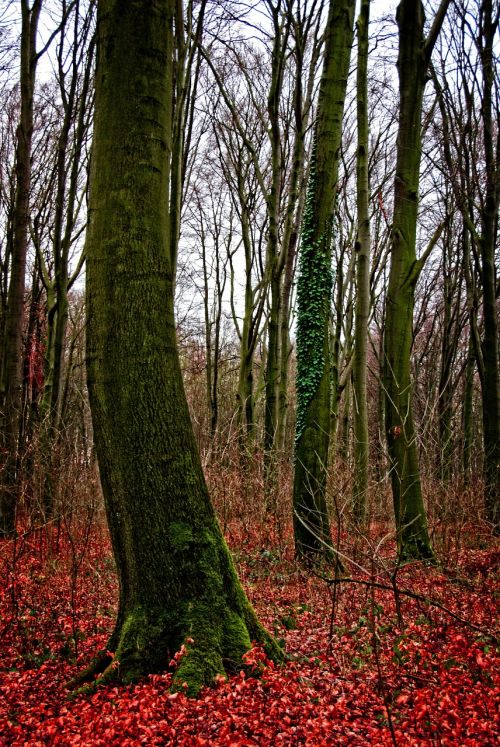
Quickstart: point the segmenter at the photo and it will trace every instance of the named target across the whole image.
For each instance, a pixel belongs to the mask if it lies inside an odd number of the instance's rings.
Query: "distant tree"
[[[0,186],[0,214],[2,229],[2,235],[0,245],[0,345],[4,342],[4,328],[6,319],[12,245],[13,217],[15,198],[15,161],[16,121],[18,117],[18,87],[10,89],[4,88],[1,93],[0,146],[0,167],[1,171]]]
[[[500,142],[497,123],[500,114],[498,81],[494,68],[494,41],[498,33],[499,17],[490,0],[478,0],[472,4],[455,3],[450,21],[455,32],[444,42],[440,62],[432,71],[440,115],[442,132],[441,145],[446,178],[454,197],[455,205],[462,219],[461,259],[467,290],[470,337],[464,404],[464,465],[466,474],[470,468],[473,360],[475,360],[481,387],[483,423],[484,481],[484,499],[487,517],[498,532],[498,498],[500,491],[500,356],[498,341],[498,274],[495,255],[498,237],[499,175]],[[446,75],[451,58],[455,76]]]
[[[477,43],[480,57],[483,82],[481,113],[485,160],[485,195],[481,216],[481,227],[480,250],[484,313],[484,333],[481,347],[484,370],[482,383],[483,399],[483,410],[485,501],[487,515],[496,533],[500,533],[500,373],[499,328],[497,306],[497,283],[498,279],[495,262],[495,248],[498,231],[498,211],[500,200],[500,137],[498,123],[500,110],[495,91],[495,73],[494,44],[499,25],[499,8],[494,9],[492,0],[482,0],[480,7],[479,21],[481,28]]]
[[[357,172],[357,198],[358,224],[355,248],[357,256],[356,276],[357,284],[353,373],[355,455],[353,493],[353,509],[356,520],[362,524],[366,514],[366,501],[368,482],[368,468],[369,448],[367,394],[366,385],[367,367],[368,324],[370,309],[370,231],[369,208],[369,155],[368,151],[369,135],[368,112],[368,82],[367,77],[370,0],[362,0],[360,14],[357,23],[358,50],[357,87],[357,110],[358,142],[356,168]]]
[[[332,292],[332,267],[333,218],[337,179],[342,121],[354,25],[354,0],[331,0],[325,35],[325,48],[307,196],[302,229],[302,240],[299,257],[297,344],[297,414],[293,503],[295,547],[298,556],[310,559],[330,553],[331,542],[326,494],[326,475],[330,437],[330,400],[331,392],[329,339]]]
[[[355,245],[356,235],[356,219],[353,211],[355,200],[347,187],[347,174],[351,169],[352,163],[344,164],[344,185],[339,185],[334,216],[335,238],[332,248],[333,280],[333,290],[330,329],[331,412],[330,457],[338,457],[345,462],[348,462],[351,425],[350,412],[354,338],[353,329],[355,297],[356,259]]]
[[[207,410],[210,422],[209,431],[211,441],[216,437],[219,417],[219,378],[221,355],[224,293],[229,275],[228,268],[230,253],[233,249],[234,215],[224,184],[216,180],[213,161],[206,152],[203,163],[199,165],[199,178],[189,192],[186,221],[189,227],[193,245],[193,262],[201,260],[201,278],[195,282],[202,298],[205,344],[206,392]]]
[[[98,52],[93,150],[87,243],[87,349],[88,383],[98,461],[120,590],[117,622],[105,652],[73,685],[100,674],[96,684],[112,680],[128,682],[165,667],[184,642],[186,649],[174,676],[173,687],[194,694],[216,677],[241,666],[242,657],[253,641],[264,643],[272,656],[280,656],[277,646],[259,623],[242,589],[210,502],[188,413],[177,349],[173,307],[175,236],[170,223],[175,206],[168,212],[171,160],[176,151],[172,142],[174,112],[172,91],[178,20],[175,0],[100,0],[98,7]]]
[[[264,366],[264,456],[267,494],[272,493],[275,485],[275,448],[284,441],[287,400],[288,367],[291,349],[289,338],[292,288],[298,230],[302,212],[307,133],[311,114],[316,71],[322,43],[320,30],[325,0],[301,3],[290,0],[264,0],[257,9],[266,19],[259,45],[254,44],[254,23],[248,22],[253,39],[243,44],[240,33],[236,41],[221,39],[223,54],[217,54],[217,45],[206,51],[207,61],[220,90],[224,107],[218,131],[230,158],[236,210],[240,216],[246,275],[243,320],[237,325],[241,346],[240,381],[238,396],[239,421],[245,407],[247,434],[253,435],[247,415],[253,415],[253,356],[264,327],[267,337]],[[245,29],[246,4],[231,3],[232,13],[240,9],[239,29]],[[256,205],[260,209],[256,227]]]
[[[264,454],[267,492],[273,492],[275,465],[273,457],[277,446],[283,442],[286,400],[285,389],[290,348],[286,333],[290,323],[290,294],[296,255],[297,235],[304,205],[303,193],[306,132],[310,121],[313,83],[320,51],[319,30],[324,2],[306,4],[266,0],[273,23],[272,76],[268,99],[268,110],[270,129],[270,146],[272,157],[271,179],[268,200],[269,229],[267,247],[268,270],[270,283],[269,310],[267,319],[268,337],[266,368],[266,387],[264,429]],[[282,124],[280,111],[289,86],[287,121]],[[293,62],[292,78],[287,81],[288,54]],[[312,47],[309,65],[305,65],[307,46]],[[288,183],[284,190],[284,176]]]
[[[442,310],[440,314],[441,335],[439,361],[439,381],[437,394],[438,428],[438,460],[435,469],[445,483],[452,477],[454,469],[453,450],[455,438],[453,425],[454,395],[461,379],[462,367],[457,365],[460,361],[460,340],[464,325],[464,312],[465,300],[462,291],[464,280],[463,262],[457,256],[456,247],[460,240],[452,224],[451,216],[448,216],[441,240],[442,250],[441,276],[442,288]]]
[[[211,148],[217,153],[223,180],[228,192],[228,200],[232,205],[239,224],[235,229],[240,241],[227,249],[230,274],[230,303],[232,319],[240,345],[236,402],[236,418],[238,426],[240,449],[243,455],[252,445],[255,429],[255,402],[254,359],[257,345],[262,335],[261,325],[269,286],[265,271],[266,260],[265,253],[265,195],[262,189],[264,178],[256,155],[265,150],[267,136],[258,112],[254,108],[258,99],[259,85],[252,96],[245,94],[237,98],[233,85],[238,90],[240,81],[237,77],[230,87],[229,76],[225,78],[225,92],[232,95],[238,103],[238,126],[229,128],[217,105],[220,101],[209,101],[209,106],[213,107]],[[239,297],[237,265],[240,261],[245,270],[241,282],[243,288],[241,303]],[[257,76],[263,72],[256,66],[254,72],[254,82]],[[217,168],[212,162],[212,169]]]
[[[29,232],[29,197],[31,177],[31,149],[33,130],[33,102],[37,64],[40,55],[36,49],[38,23],[42,7],[42,0],[35,0],[30,8],[29,0],[21,0],[20,110],[17,134],[15,176],[16,183],[12,222],[12,246],[10,264],[10,276],[1,356],[0,391],[0,537],[13,534],[15,527],[16,505],[18,485],[18,442],[21,418],[22,392],[22,334],[23,330],[25,282]]]
[[[65,340],[69,311],[69,293],[83,267],[84,255],[80,247],[79,256],[74,257],[75,245],[86,227],[82,218],[87,180],[87,148],[92,116],[92,77],[94,65],[94,2],[83,9],[76,0],[71,13],[65,13],[60,25],[57,49],[57,85],[50,102],[53,112],[52,126],[40,145],[46,147],[47,152],[38,154],[39,172],[32,180],[37,182],[38,204],[32,206],[31,231],[37,254],[37,265],[47,297],[47,337],[45,345],[45,369],[43,394],[40,404],[46,467],[44,485],[43,508],[46,519],[52,515],[57,491],[58,471],[58,442],[64,417],[63,405]],[[50,248],[45,256],[43,246]]]

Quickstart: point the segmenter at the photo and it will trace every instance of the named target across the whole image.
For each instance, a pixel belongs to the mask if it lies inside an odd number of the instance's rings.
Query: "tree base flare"
[[[436,564],[436,559],[433,551],[429,543],[417,537],[412,536],[409,538],[403,538],[400,543],[398,554],[399,559],[402,563],[417,561],[423,561],[433,565]]]
[[[169,614],[160,612],[154,615],[139,607],[123,616],[123,624],[112,635],[110,643],[117,642],[113,650],[101,652],[91,665],[67,684],[73,695],[87,694],[111,683],[132,684],[150,674],[166,671],[169,667],[175,667],[170,690],[183,692],[189,697],[196,697],[203,687],[215,684],[218,678],[230,675],[245,667],[244,657],[255,643],[262,644],[268,657],[276,662],[283,661],[283,652],[256,619],[249,606],[248,618],[227,608],[225,615],[217,620],[203,603],[192,603],[186,621],[184,639],[175,634],[175,626]],[[173,632],[177,643],[176,648],[172,648]]]

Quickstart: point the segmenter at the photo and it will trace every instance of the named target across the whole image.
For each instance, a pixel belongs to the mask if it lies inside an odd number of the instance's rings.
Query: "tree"
[[[247,435],[251,436],[253,428],[253,363],[254,351],[262,333],[260,323],[265,314],[267,341],[265,364],[264,444],[265,489],[268,500],[272,495],[276,484],[275,448],[283,443],[287,402],[287,377],[290,354],[289,334],[292,286],[298,229],[303,206],[304,165],[306,154],[306,139],[313,96],[317,64],[322,44],[320,30],[324,0],[301,3],[290,0],[265,0],[257,10],[266,20],[261,42],[255,45],[255,24],[245,19],[247,5],[231,3],[231,12],[241,16],[237,44],[228,39],[228,31],[218,40],[223,52],[216,54],[217,47],[206,50],[206,59],[219,88],[226,111],[218,124],[218,134],[232,166],[236,210],[240,216],[246,271],[244,315],[240,329],[236,325],[241,344],[240,379],[238,397],[239,421],[245,406],[246,414]],[[247,23],[252,40],[242,41]],[[257,206],[263,227],[255,226]],[[249,242],[257,237],[259,252]],[[262,249],[264,256],[256,258]]]
[[[386,412],[386,430],[390,463],[390,470],[399,552],[403,558],[431,558],[433,554],[430,544],[421,487],[415,429],[413,419],[411,396],[410,357],[411,353],[415,286],[422,268],[440,235],[439,227],[420,259],[416,258],[416,237],[420,164],[421,158],[421,119],[423,96],[432,52],[450,0],[442,0],[427,38],[423,37],[425,17],[421,0],[401,0],[397,12],[399,39],[398,69],[400,90],[400,100],[393,216],[391,239],[391,262],[386,304],[384,339],[384,377]]]
[[[481,214],[481,232],[480,249],[484,312],[484,334],[482,344],[482,354],[484,366],[484,374],[482,383],[483,399],[483,410],[485,501],[488,517],[496,534],[500,533],[499,502],[500,478],[500,362],[498,338],[499,329],[497,313],[497,281],[495,263],[495,246],[498,227],[498,210],[500,197],[499,182],[499,166],[500,136],[498,132],[498,104],[494,105],[493,96],[495,74],[493,49],[495,36],[499,22],[498,8],[494,16],[492,0],[483,0],[480,8],[481,36],[478,42],[483,79],[482,104],[481,111],[484,143],[486,179],[484,204]]]
[[[175,0],[101,0],[98,9],[98,52],[94,132],[87,242],[87,349],[88,383],[97,453],[111,539],[118,572],[120,595],[116,625],[107,646],[114,658],[105,653],[72,684],[102,673],[96,684],[116,679],[128,683],[148,673],[165,669],[171,656],[185,643],[187,651],[174,676],[173,686],[194,694],[217,675],[241,666],[242,657],[254,640],[265,644],[270,654],[279,657],[279,649],[259,623],[241,587],[209,499],[189,417],[177,351],[173,305],[175,248],[169,245],[175,235],[170,229],[169,197],[174,113],[172,92],[175,49],[174,23],[176,6]]]
[[[239,226],[240,241],[234,246],[229,245],[227,251],[230,273],[230,303],[232,319],[240,345],[238,375],[236,420],[238,425],[241,454],[245,456],[252,445],[255,425],[254,362],[255,350],[262,334],[261,325],[268,289],[268,283],[265,277],[265,199],[261,190],[262,177],[256,155],[246,146],[251,143],[257,152],[265,150],[266,132],[255,109],[256,91],[253,97],[245,95],[238,99],[231,89],[231,98],[239,103],[238,127],[227,127],[226,116],[212,123],[213,136],[208,146],[217,153],[221,171]],[[240,245],[243,250],[243,258],[239,261],[244,265],[243,300],[239,318],[235,266]],[[229,90],[230,77],[226,71],[225,86]],[[210,101],[209,105],[216,111],[218,101]],[[254,66],[254,82],[257,77],[258,68]],[[240,81],[237,76],[234,82],[236,89]],[[211,163],[212,172],[216,169],[216,163]]]
[[[500,485],[500,357],[498,341],[497,283],[498,279],[495,264],[495,250],[498,227],[498,209],[500,194],[498,187],[500,140],[495,124],[498,119],[498,84],[494,72],[494,40],[498,30],[499,16],[493,12],[493,3],[489,0],[478,0],[472,10],[460,3],[455,7],[454,28],[461,30],[450,41],[452,57],[456,64],[459,82],[453,86],[447,78],[444,70],[433,72],[444,134],[442,148],[448,176],[464,226],[463,254],[468,296],[471,348],[475,356],[481,386],[483,413],[484,477],[484,499],[487,516],[495,532],[499,529],[498,500]],[[482,331],[477,319],[480,307],[483,318]]]
[[[357,193],[358,227],[355,249],[357,256],[356,274],[357,284],[353,373],[354,407],[354,426],[355,438],[354,459],[353,509],[355,517],[360,523],[364,522],[366,511],[366,498],[368,482],[368,460],[369,456],[367,394],[366,386],[367,364],[368,319],[370,310],[370,244],[368,150],[369,128],[368,124],[367,79],[369,10],[369,0],[362,0],[359,18],[357,22],[358,40],[357,101],[358,144],[356,165],[357,175]]]
[[[16,192],[12,223],[12,246],[9,287],[0,373],[0,408],[1,412],[0,427],[1,448],[0,470],[3,484],[0,493],[0,537],[12,535],[15,530],[18,456],[18,439],[20,426],[22,395],[22,335],[24,315],[24,301],[26,266],[28,249],[29,205],[29,195],[31,176],[31,148],[33,128],[33,101],[37,63],[40,56],[36,51],[37,28],[43,0],[36,0],[30,9],[28,0],[21,0],[20,112],[17,133],[16,160]]]
[[[325,48],[314,140],[299,259],[297,342],[297,415],[294,482],[294,526],[296,555],[308,558],[327,553],[331,543],[326,495],[326,474],[330,436],[330,359],[329,342],[332,283],[331,252],[333,237],[333,214],[336,189],[342,120],[354,26],[354,0],[331,0],[325,35]]]
[[[75,268],[71,268],[71,254],[84,226],[81,216],[86,188],[87,165],[85,156],[91,121],[91,108],[90,104],[94,46],[93,32],[94,4],[84,9],[80,8],[80,1],[75,1],[72,14],[65,11],[60,26],[60,34],[57,52],[58,74],[58,87],[51,102],[60,130],[48,133],[53,143],[47,146],[49,163],[43,163],[38,179],[38,191],[42,196],[31,220],[32,226],[31,232],[37,253],[37,264],[47,297],[47,338],[45,348],[45,369],[43,397],[40,404],[46,465],[43,506],[45,517],[49,518],[53,513],[58,481],[58,443],[64,418],[63,404],[65,340],[69,311],[68,295],[82,269],[84,258],[82,251]],[[48,263],[41,247],[51,245],[51,251]],[[68,29],[71,20],[73,28],[72,39]],[[52,181],[52,190],[46,185]],[[50,180],[46,174],[53,174]]]
[[[304,163],[306,152],[305,143],[311,107],[313,85],[319,53],[318,29],[323,3],[307,5],[267,1],[273,25],[272,75],[268,98],[269,131],[272,168],[267,204],[269,225],[267,247],[267,265],[270,287],[269,310],[267,321],[268,334],[264,436],[264,456],[266,491],[272,494],[275,484],[275,471],[274,452],[283,440],[286,402],[285,390],[290,349],[288,335],[290,320],[290,298],[296,250],[296,239],[304,203],[299,190],[305,186],[303,178]],[[290,88],[288,121],[281,123],[280,110],[286,94],[286,83]],[[290,81],[286,80],[288,46],[294,64]],[[305,54],[307,46],[312,47],[308,70],[305,62]],[[284,176],[288,177],[287,190],[282,187]],[[288,164],[283,156],[288,149]]]
[[[196,164],[196,177],[191,176],[190,188],[186,200],[186,214],[184,219],[189,231],[183,230],[183,235],[189,237],[189,243],[193,248],[189,255],[188,261],[190,268],[202,265],[192,280],[202,300],[205,347],[205,383],[208,421],[209,451],[218,432],[219,420],[219,381],[224,343],[223,334],[223,299],[229,273],[228,268],[234,230],[234,211],[229,200],[226,185],[217,173],[217,161],[211,155],[211,140],[199,158]],[[184,259],[181,254],[180,267]]]

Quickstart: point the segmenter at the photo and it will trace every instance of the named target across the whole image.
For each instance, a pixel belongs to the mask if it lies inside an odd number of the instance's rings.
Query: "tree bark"
[[[104,656],[82,675],[79,682],[106,668],[96,684],[112,680],[131,682],[150,672],[164,670],[173,654],[186,642],[187,654],[180,660],[172,685],[194,695],[217,675],[238,668],[252,641],[263,642],[272,656],[279,656],[279,649],[259,623],[241,587],[209,499],[189,417],[177,351],[173,305],[175,251],[169,246],[175,235],[170,229],[169,202],[169,177],[172,141],[172,90],[175,0],[100,0],[98,15],[98,61],[87,253],[87,347],[88,381],[97,453],[109,527],[119,578],[120,597],[116,627],[107,646],[115,658]]]

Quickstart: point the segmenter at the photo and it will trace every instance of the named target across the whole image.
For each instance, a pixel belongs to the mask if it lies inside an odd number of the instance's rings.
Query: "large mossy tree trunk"
[[[16,163],[16,189],[13,222],[12,256],[1,364],[0,403],[0,538],[14,535],[18,486],[18,446],[22,407],[23,347],[22,341],[24,314],[25,279],[28,247],[29,212],[29,198],[31,178],[31,160],[33,121],[33,103],[37,62],[36,44],[38,23],[42,7],[42,0],[35,0],[31,8],[26,0],[21,1],[20,74],[20,112],[17,130]]]
[[[330,554],[331,542],[326,494],[326,482],[330,432],[330,404],[331,394],[329,332],[332,295],[332,274],[331,270],[333,214],[336,189],[343,111],[354,28],[354,0],[331,0],[325,35],[325,48],[312,159],[303,224],[299,261],[297,337],[297,414],[293,503],[294,507],[294,532],[296,555],[307,559]]]
[[[87,243],[87,348],[88,382],[96,447],[110,533],[119,577],[119,609],[115,629],[107,646],[115,658],[104,655],[76,680],[80,682],[102,672],[97,684],[113,680],[131,682],[146,674],[166,669],[173,655],[187,639],[187,652],[174,675],[173,686],[194,694],[217,675],[238,668],[252,641],[264,642],[270,655],[279,657],[279,649],[261,626],[241,586],[209,499],[189,417],[180,369],[174,321],[173,294],[175,253],[169,245],[169,183],[172,146],[172,93],[174,0],[100,0],[98,8],[98,53],[94,133]]]
[[[403,558],[433,558],[421,487],[416,437],[413,421],[410,361],[413,332],[414,293],[416,284],[428,251],[417,261],[416,254],[416,242],[419,178],[421,155],[421,120],[423,97],[431,54],[450,0],[443,0],[427,39],[423,38],[425,17],[421,0],[402,0],[398,7],[399,51],[397,67],[399,76],[400,96],[393,220],[391,240],[391,262],[386,303],[384,342],[384,379],[386,410],[386,428],[399,555]]]

